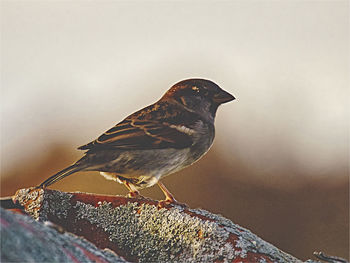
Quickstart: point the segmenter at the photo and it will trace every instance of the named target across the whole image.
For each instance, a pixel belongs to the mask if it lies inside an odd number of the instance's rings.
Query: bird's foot
[[[158,208],[167,208],[171,207],[175,205],[180,206],[185,209],[189,207],[186,204],[180,203],[179,203],[165,186],[159,181],[157,183],[164,194],[166,198],[165,200],[158,201]]]
[[[140,193],[137,191],[130,191],[127,195],[127,197],[132,198],[136,198],[140,196]]]
[[[127,195],[128,198],[133,198],[142,199],[146,199],[145,197],[141,195],[138,191],[130,191]]]
[[[158,206],[156,206],[160,209],[161,208],[169,208],[175,206],[179,206],[183,208],[184,209],[185,209],[189,208],[187,204],[181,203],[176,200],[177,199],[171,198],[173,199],[167,199],[159,201],[158,202]]]

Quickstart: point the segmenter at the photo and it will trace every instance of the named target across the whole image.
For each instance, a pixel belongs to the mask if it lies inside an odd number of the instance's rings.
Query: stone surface
[[[126,261],[111,251],[105,250],[101,250],[91,243],[82,238],[70,233],[62,231],[59,227],[49,223],[38,222],[26,215],[19,214],[0,208],[1,218],[1,262],[98,262],[102,263],[111,262],[122,263]]]
[[[25,211],[39,221],[49,221],[74,234],[85,238],[101,249],[107,248],[131,262],[267,262],[302,262],[296,258],[280,250],[249,231],[233,223],[220,215],[216,215],[204,210],[186,208],[182,206],[172,205],[165,208],[159,208],[157,201],[146,199],[128,198],[120,196],[105,196],[82,193],[68,193],[45,189],[20,189],[13,198],[14,202],[18,203],[23,206]]]

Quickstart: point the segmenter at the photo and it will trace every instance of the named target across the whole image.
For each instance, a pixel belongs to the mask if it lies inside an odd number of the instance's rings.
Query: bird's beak
[[[231,101],[235,99],[235,97],[229,93],[223,90],[220,91],[220,92],[214,95],[213,100],[215,102],[219,104],[225,103]]]

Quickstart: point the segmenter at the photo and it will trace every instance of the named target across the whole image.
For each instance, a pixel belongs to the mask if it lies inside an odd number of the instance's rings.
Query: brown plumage
[[[158,183],[167,198],[164,202],[169,203],[175,202],[174,198],[158,179],[182,169],[196,161],[208,151],[214,139],[214,120],[218,106],[234,99],[232,95],[221,89],[218,85],[211,81],[203,79],[187,79],[176,84],[169,89],[159,101],[132,114],[101,135],[95,140],[77,149],[87,150],[82,158],[72,165],[45,180],[39,187],[46,187],[63,178],[78,171],[99,171],[108,179],[123,183],[130,190],[129,195],[134,196],[138,195],[138,190]]]

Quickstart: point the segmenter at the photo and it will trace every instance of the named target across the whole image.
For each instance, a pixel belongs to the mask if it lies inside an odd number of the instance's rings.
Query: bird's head
[[[170,88],[164,95],[160,100],[165,100],[169,101],[174,100],[182,105],[187,109],[191,111],[195,112],[201,115],[209,115],[207,114],[209,111],[211,117],[214,118],[218,107],[219,106],[224,103],[234,100],[235,98],[234,96],[220,88],[217,84],[209,80],[203,79],[187,79],[177,83]]]

